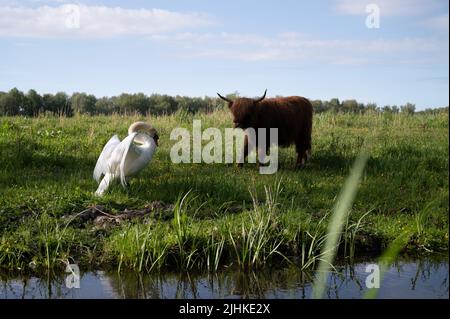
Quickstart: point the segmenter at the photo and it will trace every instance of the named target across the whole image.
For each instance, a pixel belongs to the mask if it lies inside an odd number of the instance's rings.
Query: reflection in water
[[[80,288],[69,289],[65,285],[65,276],[50,279],[46,276],[40,278],[24,276],[17,278],[0,275],[0,298],[161,298],[292,298],[299,299],[310,298],[313,274],[302,272],[294,267],[286,267],[282,269],[244,272],[233,270],[224,271],[216,274],[148,274],[105,272],[100,271],[84,273],[81,277]],[[392,265],[387,271],[384,277],[378,294],[379,298],[449,298],[448,259],[438,261],[430,260],[400,261]],[[367,290],[365,283],[367,276],[366,267],[370,262],[363,262],[351,265],[347,264],[337,267],[337,272],[330,275],[328,279],[327,292],[327,297],[332,299],[347,298],[361,298]]]

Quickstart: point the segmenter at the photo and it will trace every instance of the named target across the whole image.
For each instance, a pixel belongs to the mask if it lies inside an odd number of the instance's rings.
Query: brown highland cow
[[[311,140],[313,109],[309,100],[303,97],[296,96],[273,98],[265,98],[267,89],[261,98],[256,99],[244,98],[237,98],[234,101],[224,97],[217,93],[220,98],[228,102],[228,105],[234,117],[233,121],[236,128],[246,129],[251,128],[255,129],[257,139],[257,128],[263,128],[267,129],[266,137],[267,137],[266,145],[269,146],[269,128],[278,128],[278,146],[285,147],[295,144],[298,156],[296,166],[300,168],[311,155]],[[244,146],[244,158],[248,156],[249,151],[247,137]],[[266,148],[268,153],[269,147]]]

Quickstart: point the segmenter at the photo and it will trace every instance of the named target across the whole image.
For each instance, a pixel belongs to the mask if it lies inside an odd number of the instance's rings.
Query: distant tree
[[[131,104],[131,95],[126,93],[123,93],[117,97],[116,100],[117,111],[122,114],[127,113],[131,113],[132,111],[130,106]]]
[[[136,112],[144,115],[148,112],[151,106],[151,103],[149,99],[145,94],[141,93],[133,94],[128,94],[124,93],[117,97],[118,98],[113,99],[115,107],[117,112],[122,113],[126,113],[131,114]]]
[[[449,112],[449,107],[447,106],[448,107],[432,108],[426,108],[425,110],[416,112],[416,113],[429,114],[437,115],[440,114],[448,114]]]
[[[35,116],[39,114],[39,112],[43,111],[44,105],[43,99],[34,89],[30,89],[26,95],[25,97],[24,108],[24,113],[28,116]]]
[[[222,107],[222,103],[218,100],[221,100],[215,97],[211,97],[205,96],[203,100],[204,101],[205,111],[208,112],[212,112]]]
[[[399,113],[399,107],[397,105],[393,105],[391,108],[393,113]]]
[[[409,102],[404,105],[400,107],[401,112],[407,114],[414,114],[415,110],[415,104],[409,103]]]
[[[313,107],[314,112],[317,113],[321,113],[326,111],[326,105],[324,104],[322,100],[312,100],[311,103]]]
[[[110,114],[114,113],[125,114],[138,113],[144,115],[148,113],[155,114],[171,114],[181,110],[188,113],[209,112],[223,108],[228,109],[228,104],[217,96],[210,97],[168,96],[170,95],[154,94],[148,96],[143,93],[129,94],[123,93],[118,96],[104,97],[98,99],[92,94],[74,92],[69,98],[65,92],[59,92],[55,94],[45,94],[41,97],[35,90],[30,89],[25,96],[18,88],[14,88],[7,92],[0,92],[0,115],[20,115],[35,116],[43,111],[58,115],[71,116],[73,112],[91,114]],[[333,98],[328,101],[319,99],[311,101],[315,113],[329,112],[342,113],[385,112],[412,114],[416,113],[414,104],[408,103],[399,107],[395,105],[386,105],[380,108],[374,103],[363,104],[354,99],[348,99],[341,102],[338,98]],[[440,108],[428,108],[418,113],[426,114],[439,114],[448,111],[448,107]],[[238,91],[225,96],[233,101],[240,96]]]
[[[341,109],[343,112],[350,113],[354,113],[358,112],[359,108],[357,101],[354,99],[349,99],[351,100],[346,100],[342,102],[342,106]]]
[[[69,98],[65,92],[59,92],[54,95],[50,94],[44,94],[43,97],[44,106],[44,110],[52,113],[55,115],[60,115],[71,116],[72,112],[71,103]]]
[[[208,100],[200,98],[194,98],[183,96],[176,96],[175,100],[177,104],[177,109],[182,109],[190,113],[195,113],[199,111],[206,111],[210,107],[209,103],[213,104],[213,100],[211,99]]]
[[[95,96],[93,95],[88,95],[85,93],[79,93],[77,92],[72,94],[70,101],[72,106],[73,112],[80,114],[91,114],[91,115],[96,113],[96,108],[95,108],[97,100]]]
[[[363,113],[365,110],[365,105],[362,103],[358,103],[358,113]]]
[[[44,109],[45,112],[49,112],[53,113],[56,108],[56,106],[54,102],[54,98],[53,94],[47,93],[42,96],[43,99]]]
[[[13,116],[24,112],[24,105],[25,99],[24,94],[16,88],[13,88],[7,93],[2,94],[0,98],[0,113],[3,115],[8,115]]]
[[[151,102],[150,114],[169,114],[170,112],[170,107],[171,107],[168,101],[164,99],[162,95],[157,94],[153,94],[150,96]]]
[[[131,109],[133,109],[133,111],[138,112],[143,115],[147,114],[149,112],[150,106],[150,102],[147,96],[142,93],[138,93],[131,96]]]
[[[25,97],[22,91],[21,91],[16,88],[11,89],[8,94],[12,97],[15,103],[17,108],[18,108],[19,112],[23,112],[24,108]]]
[[[167,95],[163,95],[163,100],[169,105],[168,114],[173,113],[177,110],[178,106],[178,104],[175,99],[174,97]],[[195,97],[194,99],[196,99]]]
[[[392,109],[390,105],[386,105],[382,107],[381,111],[384,113],[392,113]]]
[[[114,111],[114,106],[113,99],[107,97],[103,97],[99,99],[98,98],[95,104],[95,112],[98,114],[112,114]]]
[[[341,107],[341,106],[340,102],[338,98],[332,98],[327,104],[327,108],[328,110],[336,113],[340,111]]]
[[[7,93],[2,92],[0,95],[0,114],[5,116],[18,114],[19,110],[16,105],[14,99]]]
[[[173,113],[177,110],[178,106],[177,100],[173,97],[172,96],[156,94],[152,94],[149,98],[151,107],[150,108],[150,113],[155,114],[169,114]]]
[[[367,103],[365,107],[367,111],[376,112],[378,111],[378,107],[376,103]]]
[[[10,105],[12,105],[13,104],[7,92],[0,92],[0,116],[8,115],[10,113]]]

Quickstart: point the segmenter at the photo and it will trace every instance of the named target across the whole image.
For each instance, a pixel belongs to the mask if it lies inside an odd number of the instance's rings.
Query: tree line
[[[182,111],[190,113],[203,112],[210,112],[225,107],[225,102],[217,97],[202,97],[173,96],[158,94],[146,95],[142,93],[131,94],[123,93],[118,96],[98,98],[91,94],[75,92],[71,96],[62,91],[55,94],[45,94],[41,95],[31,88],[26,94],[14,87],[8,92],[0,92],[0,116],[11,116],[20,115],[33,117],[42,114],[49,114],[63,116],[71,116],[75,114],[103,115],[116,114],[131,114],[138,113],[144,115],[149,114],[156,115],[171,114],[178,111]],[[360,103],[353,99],[341,101],[336,98],[328,100],[311,100],[315,113],[330,112],[343,113],[385,112],[415,114],[415,104],[409,103],[400,106],[394,105],[388,105],[381,107],[374,103]],[[449,109],[447,107],[439,109],[428,109],[422,112],[431,113]],[[226,96],[232,99],[238,97],[239,93],[235,92]]]

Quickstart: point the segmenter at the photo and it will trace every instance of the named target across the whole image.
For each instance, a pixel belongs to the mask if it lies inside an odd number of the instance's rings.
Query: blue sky
[[[413,102],[419,108],[447,106],[449,98],[449,48],[448,35],[449,7],[447,0],[331,0],[309,1],[287,0],[282,1],[246,0],[86,1],[73,2],[61,0],[45,1],[36,0],[20,1],[0,0],[0,90],[5,91],[15,87],[25,91],[34,87],[39,93],[63,91],[92,93],[98,96],[109,96],[127,92],[161,93],[174,95],[213,96],[217,91],[225,94],[237,91],[244,96],[259,96],[267,87],[269,96],[282,95],[300,95],[313,99],[354,98],[362,102],[374,102],[381,106]],[[368,3],[376,3],[380,11],[380,28],[366,28],[366,9]]]

